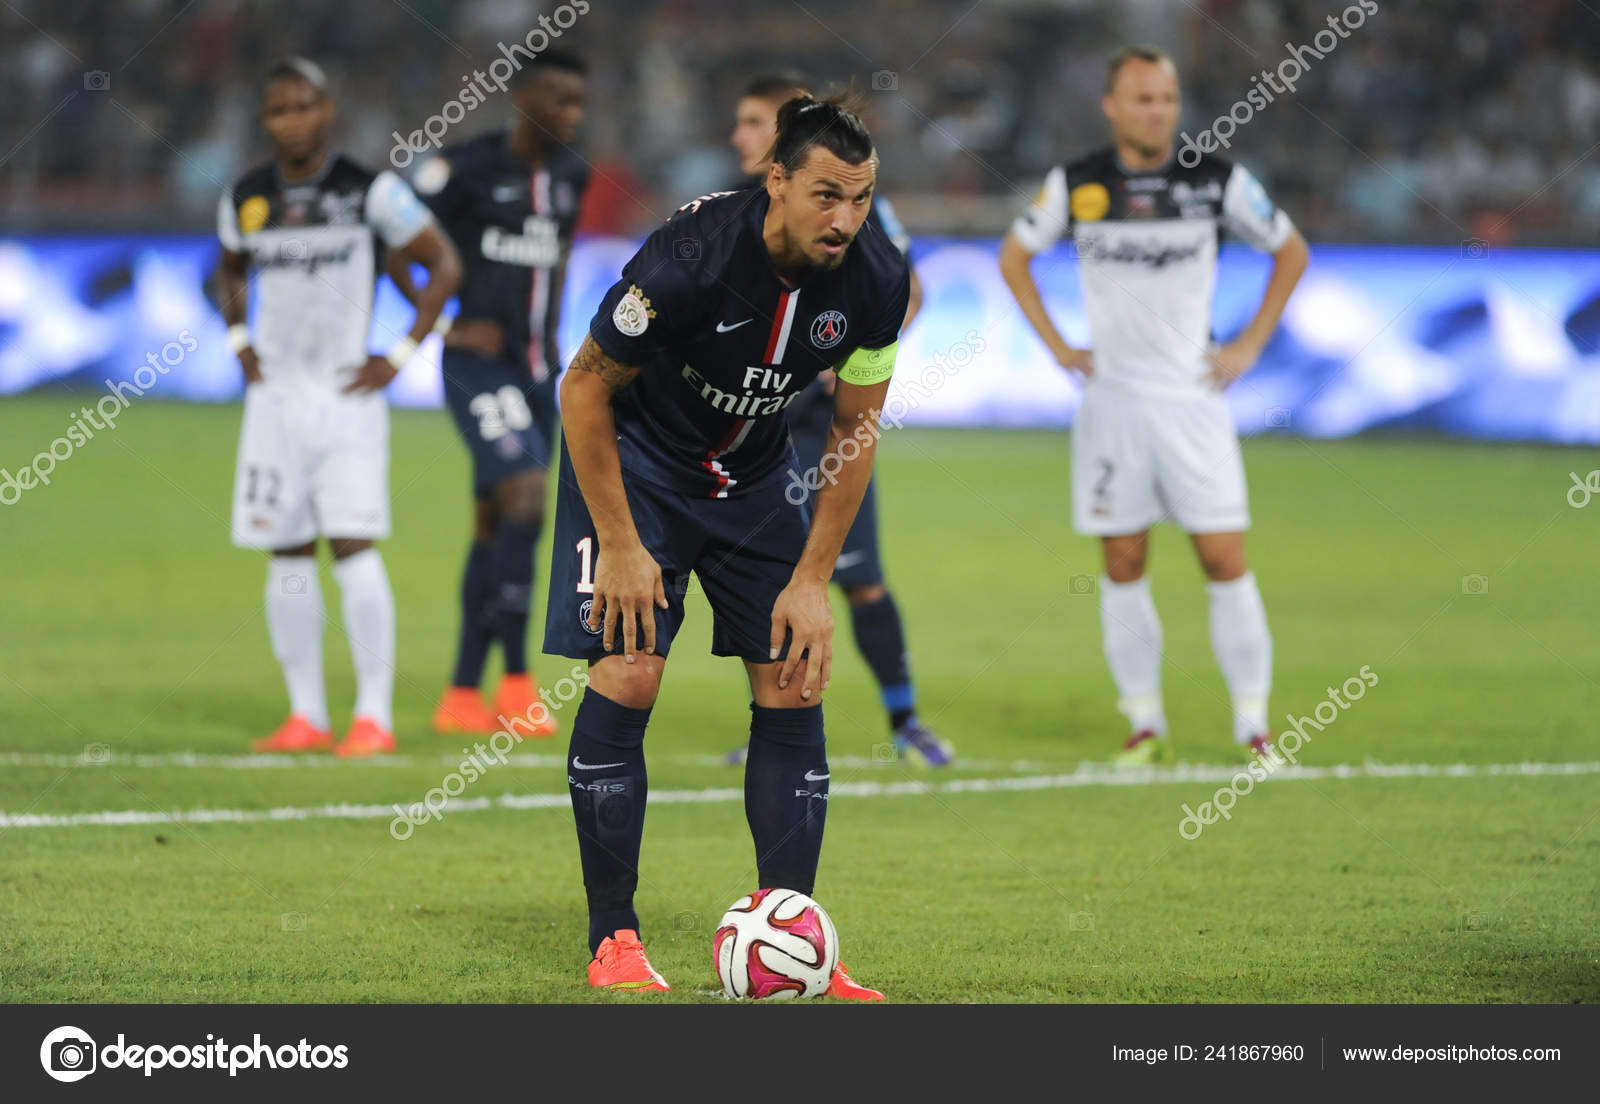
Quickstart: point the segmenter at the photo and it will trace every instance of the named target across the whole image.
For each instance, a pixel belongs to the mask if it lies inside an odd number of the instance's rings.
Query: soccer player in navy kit
[[[860,508],[845,540],[831,580],[846,594],[856,645],[878,681],[897,755],[913,750],[933,767],[948,765],[952,749],[918,720],[905,633],[899,610],[887,586],[879,551],[875,481],[869,482]],[[771,75],[751,80],[737,104],[731,142],[740,158],[740,168],[748,177],[765,177],[776,132],[777,111],[785,101],[807,92],[804,82],[793,76]],[[833,373],[825,371],[788,409],[790,429],[801,465],[799,473],[816,466],[822,457],[832,419]],[[910,240],[885,197],[875,194],[866,224],[909,257]],[[902,328],[909,325],[921,306],[921,288],[914,268],[910,269],[909,308]],[[747,750],[743,746],[729,755],[730,764],[742,763]]]
[[[446,403],[472,456],[475,527],[461,583],[461,626],[455,668],[432,721],[439,732],[494,732],[511,718],[529,735],[552,735],[556,728],[527,663],[526,641],[532,591],[534,550],[543,524],[546,480],[556,429],[557,328],[563,279],[587,176],[587,165],[570,149],[584,111],[585,65],[572,55],[552,48],[525,65],[512,86],[519,118],[514,125],[453,146],[417,166],[412,184],[457,244],[465,265],[458,313],[447,333],[442,360]],[[505,672],[491,709],[478,690],[491,643],[500,643]],[[404,293],[409,280],[403,268],[390,272]]]
[[[743,659],[753,699],[744,799],[762,886],[813,892],[829,795],[821,696],[830,674],[833,625],[828,590],[838,554],[870,479],[877,425],[910,292],[905,256],[880,235],[863,231],[877,171],[870,136],[851,110],[804,96],[782,106],[772,164],[763,188],[704,196],[684,206],[647,240],[606,295],[561,385],[563,442],[544,650],[590,661],[589,684],[573,723],[568,772],[590,919],[590,985],[616,989],[666,989],[644,954],[633,904],[648,787],[641,743],[669,650],[684,615],[684,581],[694,572],[714,612],[712,653]],[[794,458],[783,411],[820,372],[838,373],[828,452],[840,462],[807,507],[784,493]],[[880,999],[839,967],[828,992],[849,999]]]

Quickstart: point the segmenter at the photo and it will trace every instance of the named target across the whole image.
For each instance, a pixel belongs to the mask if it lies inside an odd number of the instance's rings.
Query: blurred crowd
[[[1343,0],[1135,0],[799,0],[759,5],[713,0],[344,0],[10,0],[0,6],[0,187],[8,232],[112,228],[151,231],[205,229],[222,188],[266,152],[255,117],[260,73],[277,57],[300,52],[325,64],[339,101],[339,146],[372,166],[388,164],[395,132],[409,133],[459,93],[463,79],[551,15],[562,44],[590,63],[590,109],[582,145],[597,174],[588,228],[636,232],[697,193],[727,186],[738,173],[726,141],[736,94],[750,75],[777,69],[806,73],[823,89],[852,83],[864,98],[883,162],[882,181],[914,233],[999,233],[1052,164],[1105,141],[1098,105],[1107,53],[1127,41],[1153,41],[1175,55],[1184,83],[1184,130],[1194,135],[1231,110],[1250,117],[1232,136],[1229,154],[1249,164],[1313,239],[1594,245],[1600,223],[1600,13],[1578,0],[1363,0],[1361,21],[1319,59],[1307,53],[1294,90],[1246,113],[1236,106],[1298,46],[1314,46]],[[471,112],[446,141],[500,124],[511,110],[502,95]]]

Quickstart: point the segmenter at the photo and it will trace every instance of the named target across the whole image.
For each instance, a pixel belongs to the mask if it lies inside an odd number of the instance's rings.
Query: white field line
[[[35,767],[55,769],[81,768],[266,770],[335,768],[340,769],[434,767],[454,768],[462,762],[463,754],[415,755],[398,754],[347,759],[326,755],[159,753],[137,754],[83,754],[0,752],[0,766]],[[1074,765],[1068,761],[1011,760],[958,758],[954,765],[969,770],[1033,772],[1059,771]],[[566,763],[563,754],[507,753],[503,765],[488,751],[478,753],[481,759],[502,766],[530,769],[562,769]],[[727,765],[724,756],[690,754],[652,753],[648,761],[672,766],[714,767]],[[843,755],[829,755],[830,766],[843,769],[869,769],[904,765],[893,760]]]
[[[1062,789],[1102,786],[1141,786],[1188,783],[1227,783],[1244,771],[1240,766],[1181,766],[1174,768],[1119,768],[1087,763],[1072,773],[942,781],[842,782],[831,786],[832,797],[882,797]],[[0,829],[164,824],[169,823],[242,823],[330,819],[395,819],[395,805],[329,804],[314,806],[261,809],[201,809],[162,811],[133,810],[70,814],[0,814]],[[1271,782],[1397,778],[1469,778],[1499,776],[1574,776],[1600,773],[1600,762],[1487,764],[1369,764],[1320,767],[1288,766],[1278,770],[1266,780]],[[518,810],[569,808],[566,792],[452,799],[441,811],[448,814],[497,808]],[[743,786],[687,790],[659,790],[650,792],[650,804],[729,803],[743,801]]]

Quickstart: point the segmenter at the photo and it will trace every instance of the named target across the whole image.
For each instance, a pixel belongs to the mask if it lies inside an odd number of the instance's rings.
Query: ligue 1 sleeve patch
[[[837,378],[841,381],[857,385],[874,385],[890,379],[893,373],[898,342],[879,349],[858,348],[837,370]]]
[[[269,214],[269,202],[264,196],[253,196],[240,205],[238,212],[239,229],[241,234],[247,235],[255,233],[265,227]]]
[[[1108,191],[1104,185],[1097,183],[1086,183],[1075,188],[1070,192],[1069,205],[1071,216],[1078,221],[1094,221],[1105,217],[1109,210],[1110,203]]]
[[[614,327],[625,336],[638,337],[646,331],[650,320],[657,313],[650,307],[650,301],[636,285],[630,285],[627,291],[619,300],[613,312],[612,319]]]

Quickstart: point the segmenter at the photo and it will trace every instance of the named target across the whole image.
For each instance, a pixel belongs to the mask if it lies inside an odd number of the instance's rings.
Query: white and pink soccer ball
[[[827,990],[839,960],[838,939],[834,925],[824,909],[810,897],[789,889],[762,889],[735,902],[721,919],[712,941],[716,968],[726,996],[732,999],[791,999],[820,996]]]

